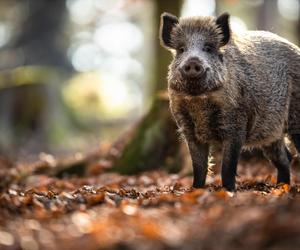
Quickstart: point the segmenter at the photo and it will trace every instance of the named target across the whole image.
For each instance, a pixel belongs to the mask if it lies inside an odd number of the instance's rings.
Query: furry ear
[[[172,48],[171,39],[171,32],[174,27],[178,22],[178,18],[175,16],[166,12],[161,15],[160,28],[160,35],[159,33],[161,43],[162,45],[163,46],[169,49]]]
[[[223,37],[221,41],[221,46],[223,46],[227,44],[229,42],[231,33],[229,22],[229,19],[230,15],[226,12],[222,14],[216,19],[216,23],[221,30],[222,33],[221,33]]]

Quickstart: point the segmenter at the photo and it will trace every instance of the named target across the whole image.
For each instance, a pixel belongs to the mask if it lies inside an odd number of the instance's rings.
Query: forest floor
[[[0,249],[16,249],[33,250],[46,249],[72,250],[127,249],[217,249],[300,249],[300,169],[298,165],[293,165],[293,174],[292,185],[275,185],[275,169],[264,160],[239,164],[236,193],[225,192],[220,186],[220,177],[218,167],[214,167],[214,174],[208,177],[205,189],[191,189],[192,177],[175,174],[168,174],[163,171],[154,171],[132,176],[123,176],[105,171],[80,177],[55,178],[44,174],[33,174],[23,178],[21,168],[1,167],[1,178],[6,181],[0,192]],[[7,178],[13,174],[14,178]],[[5,161],[0,162],[4,166]]]

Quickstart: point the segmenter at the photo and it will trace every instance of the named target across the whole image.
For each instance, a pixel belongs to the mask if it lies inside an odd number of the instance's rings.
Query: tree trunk
[[[166,91],[167,83],[167,69],[171,59],[170,53],[160,46],[157,35],[156,43],[155,66],[155,75],[154,98],[152,106],[147,114],[145,115],[136,128],[131,139],[124,148],[120,157],[116,162],[113,170],[126,174],[133,174],[138,172],[157,168],[163,166],[168,170],[172,172],[180,171],[181,165],[180,143],[176,129],[176,125],[170,114],[168,98],[157,95],[158,92]],[[181,4],[181,0],[163,0],[165,1],[156,0],[156,12],[155,16],[157,32],[159,29],[160,14],[164,12],[169,12],[177,16],[180,14]]]
[[[113,170],[124,174],[134,174],[138,172],[154,169],[164,166],[165,168],[171,172],[176,172],[180,170],[181,166],[181,162],[179,158],[180,143],[176,131],[176,124],[171,118],[171,117],[168,105],[168,100],[161,97],[156,97],[151,108],[147,115],[141,120],[134,132],[129,142],[122,151],[122,155],[116,162]]]
[[[265,0],[262,4],[260,10],[258,14],[258,21],[257,26],[258,30],[264,30],[274,32],[276,31],[277,25],[278,14],[277,5],[277,1],[269,0]]]
[[[70,70],[71,66],[65,54],[66,49],[65,46],[62,29],[65,22],[66,14],[66,4],[65,0],[24,0],[20,3],[22,9],[26,14],[26,18],[18,29],[18,33],[10,43],[1,50],[0,65],[1,69],[8,69],[28,65],[33,65],[52,66],[59,67],[64,70]]]
[[[159,44],[159,41],[154,44],[156,45],[155,64],[155,90],[158,91],[165,90],[167,86],[167,73],[168,65],[169,65],[172,58],[171,53],[164,48]],[[181,8],[182,2],[181,0],[156,0],[156,5],[155,22],[157,33],[157,39],[154,41],[158,41],[158,35],[160,19],[160,15],[164,12],[168,12],[179,17]]]
[[[2,71],[0,77],[4,77],[5,81],[5,86],[0,86],[0,118],[2,121],[0,125],[0,149],[2,147],[4,152],[15,151],[26,148],[37,152],[41,150],[46,150],[51,129],[49,129],[57,119],[57,117],[62,117],[61,110],[61,103],[57,87],[61,79],[61,73],[71,71],[71,66],[66,56],[62,31],[67,12],[65,0],[25,0],[19,3],[22,9],[26,14],[24,22],[18,28],[18,32],[10,43],[0,50],[0,68]]]
[[[296,45],[300,46],[300,17],[298,17],[297,26],[297,40],[298,44]],[[298,14],[299,12],[300,14],[300,0],[298,0],[299,4]]]

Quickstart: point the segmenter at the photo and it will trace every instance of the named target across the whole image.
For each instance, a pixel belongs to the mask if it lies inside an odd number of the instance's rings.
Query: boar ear
[[[172,48],[171,37],[171,32],[174,27],[178,22],[178,18],[175,16],[166,12],[161,15],[160,28],[160,40],[162,45],[167,48]]]
[[[217,26],[221,29],[222,35],[221,46],[222,46],[226,45],[229,41],[230,39],[230,35],[231,31],[230,30],[229,19],[230,15],[226,12],[225,12],[217,18],[216,22]]]

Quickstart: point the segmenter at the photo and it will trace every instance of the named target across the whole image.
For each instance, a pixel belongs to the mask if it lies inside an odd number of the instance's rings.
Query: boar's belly
[[[284,131],[284,122],[281,122],[277,120],[269,123],[263,122],[265,123],[257,124],[250,132],[249,130],[248,135],[246,141],[246,146],[251,147],[258,147],[271,144],[273,142],[281,138],[282,138]]]

